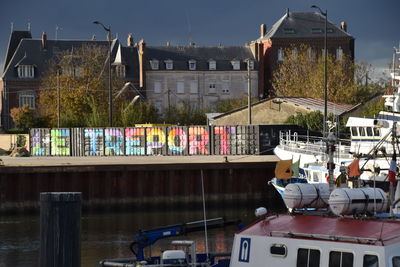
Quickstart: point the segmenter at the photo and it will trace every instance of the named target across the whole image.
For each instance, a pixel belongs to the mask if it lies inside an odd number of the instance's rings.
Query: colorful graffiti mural
[[[261,126],[176,126],[159,127],[104,128],[55,128],[51,129],[43,128],[38,128],[30,130],[30,141],[31,155],[36,156],[116,156],[171,155],[234,155],[255,154],[260,153],[260,145],[263,145],[263,150],[266,150],[266,141],[259,138],[266,138],[270,139],[271,135],[265,133],[272,131],[271,128],[265,127],[260,132]]]

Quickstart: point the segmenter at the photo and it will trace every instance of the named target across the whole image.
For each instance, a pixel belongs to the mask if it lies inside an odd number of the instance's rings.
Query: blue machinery
[[[141,230],[135,235],[135,239],[130,246],[131,250],[135,255],[137,261],[141,261],[145,259],[144,256],[144,248],[150,246],[160,239],[176,236],[183,235],[192,232],[200,231],[204,230],[204,220],[195,221],[186,223],[170,225],[143,230]],[[219,228],[223,227],[227,225],[231,225],[238,224],[238,221],[227,221],[222,217],[218,217],[220,218],[215,218],[206,220],[207,227],[208,229],[215,228]],[[138,249],[135,252],[135,247]]]

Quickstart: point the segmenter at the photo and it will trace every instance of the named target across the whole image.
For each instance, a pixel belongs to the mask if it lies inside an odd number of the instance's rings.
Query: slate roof
[[[247,65],[245,61],[250,58],[254,61],[254,69],[257,69],[256,61],[249,47],[245,46],[233,46],[225,47],[221,46],[209,47],[185,46],[147,46],[145,52],[146,59],[145,62],[145,66],[146,70],[151,70],[150,61],[151,60],[155,59],[159,61],[159,70],[166,70],[164,62],[166,60],[173,60],[173,71],[180,70],[189,70],[188,65],[188,60],[196,60],[196,70],[203,71],[209,70],[209,60],[216,60],[216,71],[224,71],[233,70],[231,62],[233,60],[240,60],[240,70],[247,70]]]
[[[276,38],[323,38],[325,35],[325,17],[318,12],[288,12],[278,20],[267,33],[264,37],[263,37],[258,40],[264,40]],[[327,26],[328,30],[327,37],[330,38],[353,38],[351,35],[344,31],[339,27],[329,21],[329,15],[328,20]],[[322,31],[313,31],[313,29],[318,29]]]
[[[24,64],[35,65],[35,78],[29,80],[40,79],[42,74],[46,71],[47,65],[54,55],[63,51],[69,50],[81,47],[85,45],[96,45],[108,47],[109,45],[108,41],[92,40],[47,40],[46,45],[46,49],[41,49],[41,39],[22,38],[9,62],[5,68],[2,78],[6,80],[14,80],[18,79],[18,74],[16,68],[19,64]],[[126,78],[137,79],[138,75],[137,47],[122,47],[121,52],[123,59],[125,56],[128,60],[123,60],[127,63],[126,72]],[[120,42],[116,39],[112,43],[112,58],[114,59]]]
[[[6,67],[14,54],[15,50],[17,47],[21,39],[26,38],[27,38],[31,39],[32,37],[30,31],[13,31],[10,37],[10,38],[7,50],[6,57],[4,62],[4,66],[3,71],[5,71]]]

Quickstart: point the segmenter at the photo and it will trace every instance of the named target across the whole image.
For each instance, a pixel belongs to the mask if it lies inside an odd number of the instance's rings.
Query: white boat
[[[383,182],[387,180],[390,158],[393,154],[400,155],[399,147],[394,143],[400,136],[400,104],[400,77],[399,70],[394,69],[392,73],[393,86],[398,90],[391,95],[385,95],[385,107],[390,111],[381,111],[376,118],[349,117],[346,126],[349,127],[351,136],[349,140],[337,140],[336,151],[334,158],[335,165],[346,166],[351,163],[355,156],[360,157],[359,165],[363,172],[360,177],[362,180]],[[295,133],[288,132],[286,133],[281,132],[279,145],[274,149],[274,153],[282,160],[291,159],[296,160],[301,158],[303,164],[318,161],[323,162],[327,162],[326,149],[326,142],[321,138],[314,138],[307,136],[300,136]],[[398,62],[400,58],[400,48],[395,50],[394,62]]]

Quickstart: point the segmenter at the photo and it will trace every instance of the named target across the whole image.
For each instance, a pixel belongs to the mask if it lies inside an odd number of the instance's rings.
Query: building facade
[[[258,64],[253,55],[249,46],[237,47],[198,47],[192,44],[188,46],[150,46],[144,48],[144,62],[146,93],[147,99],[154,104],[162,112],[172,106],[178,106],[183,104],[187,104],[196,109],[208,110],[212,111],[218,101],[234,98],[247,97],[249,88],[248,73],[250,73],[250,93],[252,97],[258,97]]]
[[[272,87],[273,73],[277,70],[279,63],[283,61],[285,56],[285,51],[295,49],[302,45],[309,47],[309,55],[313,57],[318,57],[324,54],[325,26],[325,17],[319,13],[315,12],[287,12],[267,31],[265,24],[261,24],[260,37],[251,43],[252,51],[259,62],[260,68],[259,78],[260,80],[259,95],[263,94],[265,97],[275,95]],[[327,20],[327,52],[335,57],[335,59],[339,59],[346,55],[354,61],[354,39],[347,31],[347,26],[346,22],[341,22],[340,27]]]

